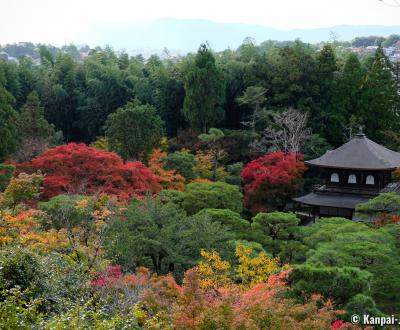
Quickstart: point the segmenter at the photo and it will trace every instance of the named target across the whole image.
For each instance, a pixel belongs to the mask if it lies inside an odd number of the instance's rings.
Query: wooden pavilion
[[[317,167],[322,175],[323,183],[314,187],[312,192],[304,196],[297,198],[293,198],[297,206],[298,213],[306,217],[310,217],[314,220],[320,217],[327,217],[338,216],[353,219],[356,205],[365,202],[383,192],[388,192],[395,191],[400,193],[400,183],[396,183],[392,182],[392,173],[395,169],[400,167],[400,153],[388,149],[376,143],[369,139],[361,132],[352,139],[337,149],[328,151],[320,157],[306,162],[308,165]]]

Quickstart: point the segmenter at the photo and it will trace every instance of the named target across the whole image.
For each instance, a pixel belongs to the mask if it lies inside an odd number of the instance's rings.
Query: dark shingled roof
[[[400,167],[400,153],[388,149],[376,143],[369,139],[363,134],[359,133],[351,140],[335,150],[328,151],[320,157],[306,162],[308,164],[323,167],[372,170],[379,170],[392,169]]]
[[[295,201],[306,205],[317,206],[334,207],[339,208],[354,209],[357,204],[363,203],[367,201],[373,197],[373,196],[368,197],[359,195],[349,194],[339,194],[317,193],[310,193],[306,195],[298,198],[292,199]]]

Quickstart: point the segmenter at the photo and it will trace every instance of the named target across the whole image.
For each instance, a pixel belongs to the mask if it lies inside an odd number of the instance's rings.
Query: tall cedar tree
[[[14,151],[17,145],[17,133],[16,122],[18,117],[18,113],[13,109],[13,107],[15,100],[13,96],[5,89],[5,78],[2,70],[0,70],[0,161],[4,160],[5,157]]]
[[[50,54],[46,56],[47,60],[42,64],[41,69],[42,79],[40,79],[40,92],[45,110],[46,117],[50,122],[54,124],[57,129],[62,131],[67,141],[75,140],[79,138],[82,133],[78,131],[76,123],[79,122],[77,109],[78,105],[77,74],[78,63],[69,55],[64,53],[60,53],[53,59]]]
[[[318,125],[322,125],[322,134],[330,144],[339,145],[343,142],[341,133],[342,125],[345,119],[342,112],[338,109],[334,98],[336,89],[337,79],[337,74],[338,67],[335,52],[331,45],[326,45],[318,55],[317,61],[318,79],[319,80],[320,116],[321,121]]]
[[[44,109],[41,107],[39,98],[37,92],[33,92],[28,95],[27,100],[21,110],[21,114],[18,121],[18,129],[21,140],[21,144],[17,152],[17,157],[19,160],[26,161],[35,157],[45,151],[55,133],[54,130],[54,126],[48,123],[44,116]]]
[[[361,124],[362,116],[362,91],[365,78],[365,70],[356,54],[353,53],[348,55],[343,69],[339,76],[335,102],[341,110],[344,117],[343,120],[343,125],[348,125],[351,117],[353,119]],[[348,137],[352,136],[354,132],[348,132]]]
[[[392,71],[392,65],[387,57],[384,53],[383,48],[380,46],[373,57],[367,62],[368,71],[363,88],[363,118],[367,135],[373,139],[380,141],[382,138],[382,131],[389,129],[399,129],[399,124],[395,109],[397,97],[397,88]]]
[[[208,46],[204,44],[200,46],[193,63],[189,63],[187,72],[184,80],[184,84],[186,95],[184,100],[183,113],[193,128],[201,129],[203,133],[206,133],[209,127],[214,125],[221,121],[224,117],[224,112],[221,106],[224,99],[225,85],[223,76],[221,71],[217,68],[214,57]]]

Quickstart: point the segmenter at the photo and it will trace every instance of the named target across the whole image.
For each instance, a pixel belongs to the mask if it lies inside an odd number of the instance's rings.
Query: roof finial
[[[357,134],[356,133],[356,137],[365,137],[365,134],[363,132],[363,128],[360,124],[359,126],[359,130]]]

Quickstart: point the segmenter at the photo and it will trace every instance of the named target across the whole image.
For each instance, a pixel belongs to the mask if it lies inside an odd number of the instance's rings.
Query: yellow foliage
[[[201,178],[205,179],[212,180],[213,174],[213,157],[211,152],[198,152],[195,157],[196,161],[196,165],[194,166],[194,170],[197,175]],[[220,180],[227,176],[228,174],[224,167],[222,166],[218,166],[216,172],[216,180]]]
[[[5,207],[14,207],[18,204],[28,202],[38,198],[40,193],[41,185],[43,181],[44,177],[40,172],[32,174],[21,173],[16,177],[12,178],[4,192],[0,197],[0,206]]]
[[[91,146],[89,147],[97,148],[95,149],[102,150],[109,150],[109,145],[107,139],[104,137],[97,137],[95,141],[89,145]]]
[[[230,270],[231,266],[229,262],[222,260],[219,254],[214,250],[210,252],[204,251],[206,250],[201,250],[201,256],[205,259],[202,261],[200,261],[197,267],[197,270],[201,279],[200,282],[200,286],[204,289],[214,289],[221,288],[229,286],[232,282],[230,278]]]
[[[193,183],[212,183],[212,181],[208,179],[202,178],[197,178],[191,181]]]
[[[166,152],[168,151],[169,145],[168,138],[166,137],[162,137],[160,141],[160,147],[161,151]]]
[[[78,209],[84,209],[88,207],[89,201],[88,199],[82,199],[78,201],[77,201],[75,205],[75,208]]]
[[[160,179],[160,182],[163,188],[181,191],[184,191],[185,187],[185,178],[179,174],[174,170],[168,170],[164,169],[164,160],[167,154],[159,149],[154,149],[150,156],[149,162],[149,167],[153,173],[157,175]]]
[[[278,259],[268,257],[264,251],[259,252],[257,256],[253,258],[251,257],[252,249],[239,244],[236,248],[235,254],[238,259],[239,263],[236,269],[237,276],[241,278],[243,285],[252,287],[253,285],[265,282],[270,275],[278,271],[279,269]]]
[[[278,259],[268,257],[264,251],[261,251],[257,256],[252,257],[253,250],[242,245],[238,245],[236,248],[235,254],[238,260],[238,265],[235,270],[235,277],[242,280],[241,288],[248,288],[261,283],[265,283],[270,275],[274,274],[280,269]],[[197,270],[200,277],[200,286],[204,289],[217,289],[229,287],[233,283],[231,267],[230,263],[221,259],[219,253],[213,250],[209,252],[201,249],[201,255],[204,259],[198,263]]]
[[[8,211],[0,212],[0,245],[11,244],[9,243],[17,242],[23,245],[47,250],[51,250],[66,246],[67,244],[67,237],[64,231],[58,231],[54,230],[46,231],[41,230],[41,226],[36,218],[40,215],[40,211],[34,210],[28,210],[15,215]]]

